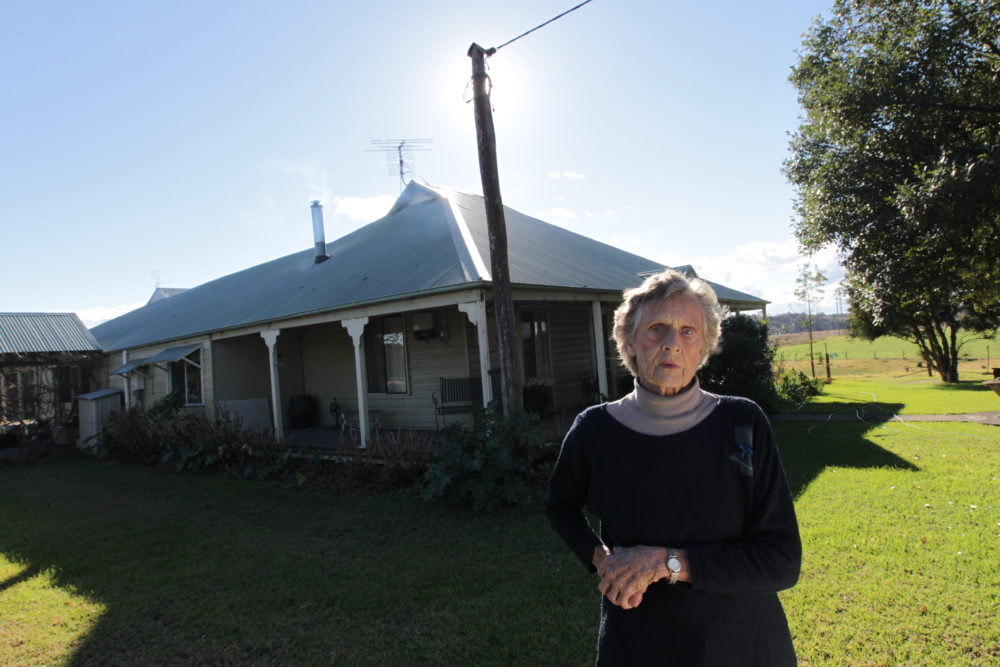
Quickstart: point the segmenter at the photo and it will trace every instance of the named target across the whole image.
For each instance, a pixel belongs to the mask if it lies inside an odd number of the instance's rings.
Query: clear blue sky
[[[0,311],[75,311],[90,324],[146,302],[155,287],[188,287],[313,245],[308,201],[323,200],[329,241],[385,214],[400,188],[382,153],[370,152],[372,139],[431,138],[430,151],[416,153],[415,171],[425,183],[480,193],[472,104],[466,104],[470,43],[496,46],[576,4],[576,0],[357,2],[290,0],[284,2],[148,0],[53,1],[8,3],[0,29],[0,79],[5,85],[0,117],[0,216],[4,243]],[[503,199],[512,208],[667,264],[693,264],[703,277],[770,299],[772,313],[803,309],[790,294],[801,262],[791,230],[793,192],[779,171],[800,114],[788,76],[803,34],[819,13],[829,14],[830,0],[720,1],[709,3],[597,0],[501,50],[489,60]],[[841,276],[831,254],[814,258],[832,279]],[[823,309],[835,311],[832,293]]]

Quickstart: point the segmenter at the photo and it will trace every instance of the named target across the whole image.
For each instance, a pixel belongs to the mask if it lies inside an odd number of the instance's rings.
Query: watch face
[[[675,557],[668,559],[667,564],[668,568],[673,572],[679,572],[681,569],[681,564],[678,558]]]

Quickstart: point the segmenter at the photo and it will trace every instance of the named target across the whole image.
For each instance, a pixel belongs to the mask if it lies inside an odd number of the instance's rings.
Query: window
[[[15,372],[8,372],[2,376],[3,392],[2,414],[0,414],[0,421],[11,420],[18,420],[21,416],[21,402],[18,381],[20,373]]]
[[[400,394],[408,392],[406,369],[406,359],[404,319],[402,315],[373,318],[366,330],[365,353],[369,393],[379,393]]]
[[[195,350],[179,361],[169,363],[169,369],[171,393],[179,394],[185,405],[202,405],[202,381],[200,361],[200,350]]]
[[[542,311],[521,311],[521,333],[522,353],[524,374],[526,378],[542,378],[551,376],[551,366],[549,348],[549,327],[546,313]]]

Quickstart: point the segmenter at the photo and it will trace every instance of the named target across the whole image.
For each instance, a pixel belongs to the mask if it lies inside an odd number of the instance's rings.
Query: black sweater
[[[647,545],[687,548],[693,583],[670,585],[664,580],[651,585],[638,608],[626,611],[603,600],[598,663],[610,665],[777,665],[796,664],[786,620],[776,593],[797,582],[802,549],[792,501],[767,419],[753,401],[721,396],[719,405],[703,421],[687,431],[667,436],[649,436],[631,430],[610,416],[605,405],[595,406],[580,414],[565,439],[545,500],[546,513],[555,529],[591,572],[594,548],[602,542],[609,547]],[[601,518],[600,539],[592,531],[583,513],[585,507]]]

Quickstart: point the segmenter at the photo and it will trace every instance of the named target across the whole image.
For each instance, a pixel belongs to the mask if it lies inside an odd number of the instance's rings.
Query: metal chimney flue
[[[324,223],[321,203],[317,200],[311,201],[311,209],[314,239],[315,257],[315,263],[320,263],[327,260],[329,256],[326,251]]]

